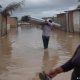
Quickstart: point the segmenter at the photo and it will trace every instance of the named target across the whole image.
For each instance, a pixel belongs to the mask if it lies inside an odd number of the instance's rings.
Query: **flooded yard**
[[[76,34],[67,33],[59,30],[53,30],[52,36],[51,36],[49,44],[49,48],[47,52],[45,52],[43,48],[42,37],[42,32],[39,28],[31,27],[27,27],[21,26],[23,27],[18,27],[18,29],[14,28],[11,29],[7,36],[0,38],[0,80],[39,80],[38,77],[38,73],[44,70],[45,71],[47,72],[52,69],[56,67],[57,66],[59,66],[64,63],[69,59],[70,59],[72,55],[73,55],[76,48],[80,43],[80,35]],[[71,73],[72,71],[69,72],[60,74],[53,79],[54,80],[70,80]]]

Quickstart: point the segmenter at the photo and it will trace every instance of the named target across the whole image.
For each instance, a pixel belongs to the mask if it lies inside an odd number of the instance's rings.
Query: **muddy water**
[[[37,28],[23,27],[18,27],[18,29],[11,29],[8,35],[0,39],[0,80],[39,80],[38,77],[38,73],[43,70],[47,72],[52,69],[56,67],[57,66],[59,66],[67,61],[73,54],[77,46],[79,45],[80,41],[80,35],[74,34],[65,33],[65,32],[57,30],[54,30],[50,39],[49,46],[48,52],[47,50],[46,53],[43,49],[42,38],[41,36],[42,32],[41,30]],[[53,80],[70,80],[70,76],[72,71],[65,73],[63,75],[63,73],[55,77]]]

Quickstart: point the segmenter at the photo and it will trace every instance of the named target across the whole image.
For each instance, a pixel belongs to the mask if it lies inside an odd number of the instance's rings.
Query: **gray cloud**
[[[42,8],[46,8],[44,9],[49,8],[47,9],[51,8],[55,9],[56,8],[61,8],[68,7],[72,5],[77,3],[77,1],[75,0],[54,0],[56,1],[52,0],[29,0],[31,1],[26,0],[25,3],[26,8],[29,9],[33,9],[40,8],[38,9]],[[36,3],[34,2],[37,1]]]
[[[33,17],[40,18],[44,16],[52,16],[57,13],[63,10],[66,10],[73,6],[74,6],[78,4],[78,0],[24,0],[24,4],[23,9],[18,9],[17,11],[13,12],[13,15],[17,16],[16,15],[20,17],[20,16],[25,15],[31,15]],[[11,0],[13,1],[9,0],[0,0],[0,4],[1,2],[5,7],[5,3],[6,5],[9,4],[11,2],[17,1],[18,2],[23,0]]]

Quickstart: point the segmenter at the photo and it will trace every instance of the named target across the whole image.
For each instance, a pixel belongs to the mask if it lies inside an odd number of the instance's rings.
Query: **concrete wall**
[[[80,16],[79,11],[77,11],[73,13],[73,21],[74,25],[73,23],[74,27],[74,31],[76,32],[80,32],[80,27],[79,22],[80,24],[79,20]]]
[[[67,12],[62,14],[62,13],[57,15],[58,22],[60,23],[62,27],[60,28],[63,30],[69,32],[80,32],[80,11],[78,10],[71,10],[73,11],[69,11]]]
[[[67,31],[66,18],[66,14],[64,13],[62,14],[58,14],[57,17],[58,23],[62,24],[61,25],[61,29],[65,31]]]
[[[68,24],[69,32],[74,32],[74,27],[73,23],[74,25],[73,18],[73,12],[74,11],[68,13],[68,21],[69,19]]]

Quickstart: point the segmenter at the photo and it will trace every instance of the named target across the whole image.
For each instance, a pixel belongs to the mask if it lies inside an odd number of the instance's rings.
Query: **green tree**
[[[30,18],[29,16],[22,16],[21,21],[26,22],[28,22]]]

